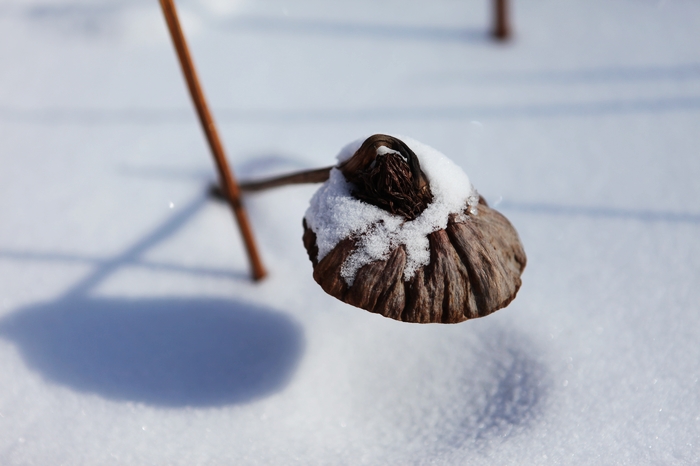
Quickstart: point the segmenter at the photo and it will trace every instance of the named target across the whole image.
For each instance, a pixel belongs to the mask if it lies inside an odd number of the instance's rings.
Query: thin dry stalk
[[[251,268],[253,280],[260,280],[266,276],[266,272],[259,255],[249,221],[241,200],[240,189],[227,162],[224,150],[219,138],[213,118],[209,110],[181,27],[173,0],[160,0],[160,2],[177,55],[191,95],[217,167],[220,179],[221,185],[239,226],[246,248]]]
[[[257,181],[240,182],[240,190],[250,192],[260,191],[292,184],[317,183],[325,182],[329,179],[330,171],[333,166],[316,169],[302,171],[280,176],[267,178]]]

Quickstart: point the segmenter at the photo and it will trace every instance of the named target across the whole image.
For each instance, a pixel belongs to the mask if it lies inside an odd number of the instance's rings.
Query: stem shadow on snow
[[[461,388],[452,408],[441,411],[441,420],[435,433],[439,440],[433,444],[424,446],[431,456],[449,462],[453,455],[460,459],[464,452],[469,452],[479,457],[489,456],[492,451],[513,438],[524,435],[535,427],[546,411],[551,393],[551,380],[549,369],[541,360],[539,348],[525,335],[512,328],[492,327],[475,340],[477,344],[466,350],[464,356],[479,362],[466,364],[463,372],[458,376]]]
[[[358,367],[371,367],[379,376],[367,378],[363,369],[353,378],[358,386],[357,403],[364,405],[364,411],[354,414],[347,423],[365,426],[367,439],[391,446],[391,458],[381,458],[380,463],[393,464],[427,464],[429,459],[440,464],[452,464],[452,456],[456,459],[454,464],[464,464],[464,454],[482,457],[502,444],[527,433],[537,425],[547,409],[551,393],[551,379],[549,367],[545,364],[540,346],[516,328],[501,323],[458,323],[454,328],[428,327],[399,329],[391,332],[400,339],[388,348],[382,339],[358,361]],[[421,334],[435,333],[425,341]],[[436,346],[436,339],[443,343]],[[412,342],[408,346],[400,342]]]
[[[295,109],[249,109],[217,108],[213,109],[219,124],[280,124],[293,125],[316,124],[343,124],[351,122],[381,122],[385,120],[402,121],[467,121],[489,119],[519,119],[595,117],[693,112],[700,110],[700,98],[690,95],[677,97],[654,97],[639,99],[610,99],[585,102],[539,102],[522,104],[448,105],[416,106],[381,106],[358,108],[318,108],[302,107]],[[27,109],[0,105],[0,121],[15,124],[60,125],[167,125],[194,124],[196,116],[188,109],[142,108],[109,109],[105,108],[50,107]]]
[[[53,302],[30,306],[0,321],[0,335],[16,344],[28,365],[43,375],[47,380],[84,392],[94,393],[109,399],[140,402],[167,407],[196,406],[211,406],[246,402],[269,395],[283,388],[291,378],[304,350],[303,330],[291,318],[273,310],[230,300],[201,298],[175,299],[68,298]]]
[[[479,442],[494,438],[505,438],[520,429],[528,427],[540,414],[549,388],[547,369],[532,353],[533,345],[524,340],[524,336],[517,336],[501,331],[494,334],[492,339],[484,339],[484,355],[490,354],[488,372],[491,376],[485,386],[485,395],[479,407],[475,412],[476,416],[463,420],[461,425],[471,431],[474,439]]]
[[[411,25],[403,25],[368,21],[364,22],[323,19],[310,19],[283,17],[248,16],[235,18],[218,23],[222,29],[233,31],[248,31],[262,33],[272,33],[298,35],[312,35],[319,36],[387,40],[469,43],[484,44],[491,44],[490,36],[486,27],[454,27],[438,25],[434,26],[417,24]]]
[[[534,345],[523,335],[513,330],[493,329],[478,339],[478,347],[472,349],[470,356],[480,362],[468,368],[461,376],[462,397],[452,412],[443,413],[444,423],[442,440],[436,448],[441,451],[468,449],[487,450],[506,440],[523,432],[539,419],[546,406],[550,387],[548,369],[539,359],[539,353]]]

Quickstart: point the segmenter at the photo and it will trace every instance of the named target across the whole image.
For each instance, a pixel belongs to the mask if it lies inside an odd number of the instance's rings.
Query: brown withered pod
[[[314,196],[304,219],[303,242],[313,266],[313,278],[327,293],[351,305],[400,321],[420,323],[455,323],[489,314],[508,305],[515,297],[521,285],[521,276],[526,264],[526,256],[516,231],[506,218],[487,204],[476,192],[462,170],[437,151],[416,141],[384,135],[374,135],[345,149],[337,166],[330,170],[329,178]]]

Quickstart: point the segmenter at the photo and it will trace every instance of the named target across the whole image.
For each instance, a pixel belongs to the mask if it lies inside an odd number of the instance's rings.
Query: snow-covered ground
[[[323,464],[698,464],[700,450],[700,3],[692,0],[518,0],[514,4],[515,41],[505,46],[488,41],[489,1],[327,1],[182,0],[178,3],[199,72],[237,176],[242,179],[332,164],[341,146],[362,136],[381,132],[407,135],[439,149],[462,167],[478,190],[517,227],[529,258],[520,293],[510,306],[488,317],[451,326],[402,324],[349,306],[325,294],[315,283],[301,240],[301,220],[316,186],[285,187],[245,198],[270,278],[259,284],[251,283],[241,240],[227,207],[205,197],[215,174],[156,1],[118,0],[90,1],[2,0],[0,10],[0,464]]]

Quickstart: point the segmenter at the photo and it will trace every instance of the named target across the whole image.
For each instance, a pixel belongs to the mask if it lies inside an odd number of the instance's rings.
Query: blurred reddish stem
[[[509,9],[508,0],[493,0],[493,26],[492,35],[496,40],[503,41],[508,40],[511,36],[511,30],[509,16]]]
[[[245,243],[251,267],[252,276],[255,281],[260,280],[266,276],[266,272],[259,255],[247,215],[241,201],[240,189],[228,165],[223,147],[220,141],[213,118],[209,110],[195,70],[177,14],[173,0],[160,0],[161,5],[188,87],[212,153],[214,157],[219,174],[221,185],[226,198],[231,206]]]

